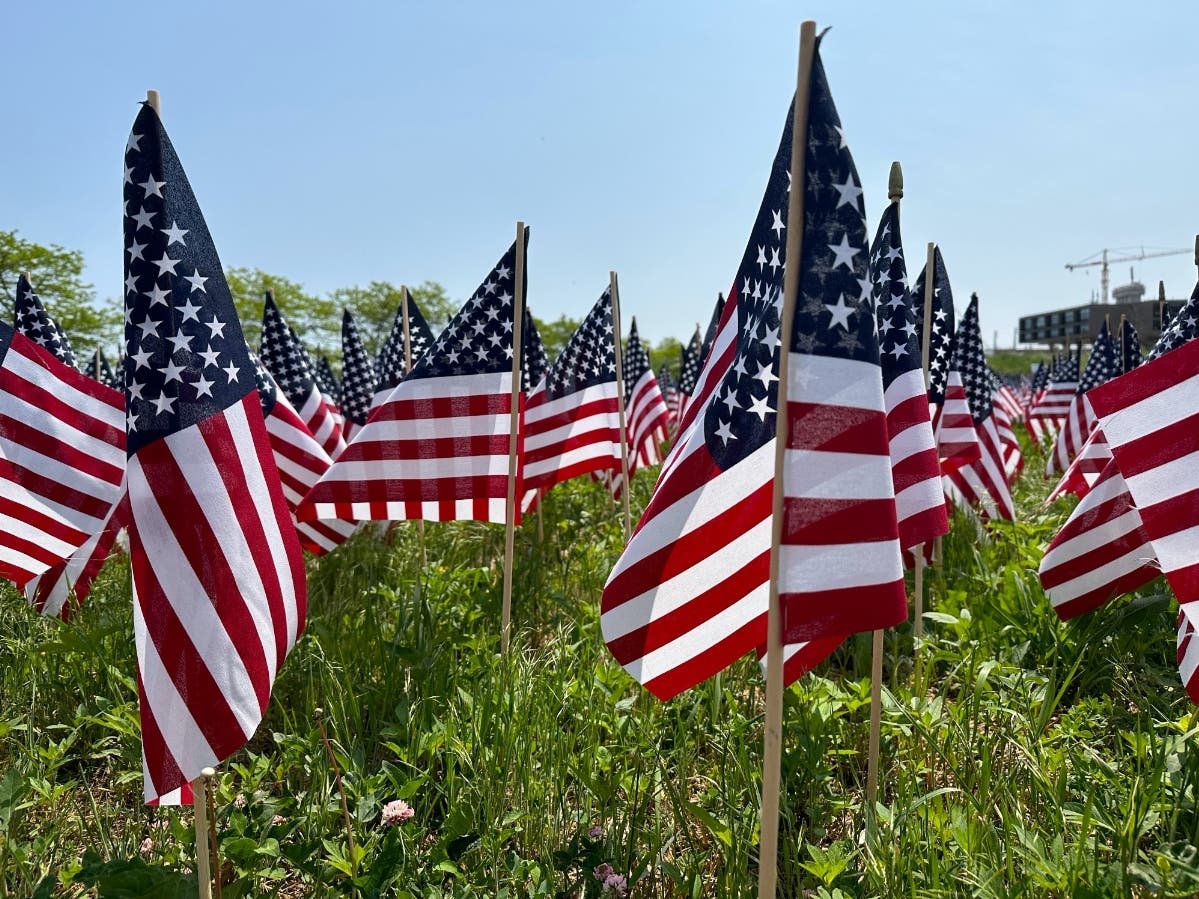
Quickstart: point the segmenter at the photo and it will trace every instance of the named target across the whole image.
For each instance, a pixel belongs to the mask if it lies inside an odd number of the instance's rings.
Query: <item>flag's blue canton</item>
[[[1046,388],[1048,383],[1050,364],[1042,360],[1033,378],[1031,385],[1031,389],[1034,394]]]
[[[1054,382],[1078,382],[1080,375],[1080,366],[1078,356],[1072,353],[1058,359],[1050,376],[1050,380]]]
[[[514,242],[487,277],[430,348],[415,365],[408,379],[500,373],[511,370],[513,349],[514,272],[516,247]],[[524,236],[527,246],[528,234],[527,228]],[[343,382],[343,392],[349,386]]]
[[[315,374],[315,377],[321,391],[333,399],[336,404],[340,402],[340,384],[326,355],[321,354]]]
[[[699,357],[699,360],[702,364],[707,358],[715,339],[726,302],[724,294],[720,293],[711,319],[706,333],[704,337]]]
[[[291,404],[297,409],[301,409],[311,392],[314,384],[314,374],[298,340],[283,318],[271,291],[266,291],[260,351],[263,364],[267,367]]]
[[[978,426],[992,415],[993,400],[991,376],[986,360],[981,333],[978,310],[978,298],[976,294],[971,296],[971,301],[955,334],[954,345],[953,366],[962,376],[973,421]]]
[[[644,374],[650,370],[650,362],[648,352],[640,340],[635,318],[631,322],[628,336],[622,359],[622,375],[624,380],[626,408],[631,401],[633,390],[636,384]]]
[[[145,104],[134,123],[125,154],[124,185],[125,288],[127,449],[131,456],[147,443],[193,425],[240,401],[255,387],[253,367],[218,255],[180,162],[154,110]]]
[[[1143,358],[1140,343],[1139,335],[1131,320],[1124,319],[1121,335],[1121,347],[1120,372],[1126,372],[1138,367],[1142,364]]]
[[[407,370],[403,322],[403,307],[397,309],[392,329],[380,349],[376,363],[378,390],[394,388],[403,377]],[[433,335],[410,292],[407,297],[411,359],[415,363],[433,342]]]
[[[365,425],[369,414],[371,402],[375,392],[375,373],[349,310],[344,310],[342,323],[343,371],[341,410],[346,419],[359,425]]]
[[[1093,344],[1091,353],[1079,383],[1076,393],[1081,395],[1120,373],[1115,352],[1107,322],[1104,322]]]
[[[572,336],[548,371],[546,378],[547,399],[553,400],[595,386],[616,380],[616,366],[613,336],[614,332],[610,288],[605,288],[601,297]]]
[[[790,350],[795,353],[879,362],[874,310],[867,270],[868,245],[861,188],[817,51],[813,58],[805,153],[803,254]],[[727,469],[774,438],[778,390],[778,356],[785,255],[792,132],[790,110],[767,189],[735,282],[739,336],[734,361],[717,388],[705,414],[705,440],[718,465]]]
[[[1177,348],[1195,337],[1199,318],[1199,284],[1197,284],[1189,300],[1185,303],[1163,331],[1150,354],[1147,360],[1152,361],[1166,352]]]
[[[937,405],[943,404],[950,366],[954,351],[955,319],[952,292],[940,247],[934,249],[933,308],[929,344],[929,400]],[[925,273],[922,269],[911,292],[913,312],[919,341],[923,341],[923,311],[925,295]]]
[[[15,329],[44,348],[60,361],[72,367],[77,367],[76,359],[66,334],[45,309],[28,279],[22,273],[18,279],[14,316]]]
[[[899,205],[893,201],[884,212],[871,250],[870,273],[876,310],[884,387],[889,387],[896,377],[921,367],[920,343],[906,280],[906,270],[899,223]]]
[[[689,396],[693,393],[697,384],[700,366],[700,353],[702,348],[698,326],[687,346],[681,349],[681,361],[678,387],[679,391]]]
[[[526,302],[523,310],[522,341],[522,390],[527,393],[536,387],[547,372],[549,365],[548,356],[533,317]]]
[[[277,385],[263,363],[253,351],[247,346],[247,351],[254,369],[255,384],[257,389],[264,417],[269,416],[276,404],[278,396]]]

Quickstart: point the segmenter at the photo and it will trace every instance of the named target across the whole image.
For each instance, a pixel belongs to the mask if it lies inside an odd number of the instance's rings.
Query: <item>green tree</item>
[[[581,324],[580,320],[563,315],[552,321],[546,321],[534,316],[534,320],[551,364],[557,357],[571,337]]]
[[[261,339],[261,326],[265,290],[272,289],[278,305],[289,325],[297,332],[304,343],[311,348],[327,351],[335,347],[340,355],[340,315],[336,305],[328,298],[319,297],[305,291],[302,285],[285,277],[268,273],[256,268],[235,267],[227,269],[225,273],[246,338],[252,347],[257,349]]]
[[[401,287],[385,281],[373,281],[364,287],[355,285],[336,289],[330,293],[329,300],[334,308],[339,329],[341,318],[341,309],[345,308],[351,311],[368,352],[374,356],[390,332],[400,305]],[[462,305],[450,299],[442,285],[432,281],[426,281],[420,285],[408,289],[436,337]],[[340,337],[338,337],[336,356],[340,357]]]
[[[92,285],[83,280],[83,253],[56,245],[44,246],[21,238],[16,230],[0,231],[0,291],[11,302],[3,318],[9,319],[18,279],[22,272],[28,272],[35,288],[50,313],[66,331],[77,353],[82,359],[97,345],[109,349],[120,344],[123,337],[123,312],[119,299],[111,299],[97,303]]]
[[[668,366],[677,380],[680,368],[683,345],[676,337],[666,337],[655,343],[645,342],[651,358],[651,362],[656,371],[664,364]]]

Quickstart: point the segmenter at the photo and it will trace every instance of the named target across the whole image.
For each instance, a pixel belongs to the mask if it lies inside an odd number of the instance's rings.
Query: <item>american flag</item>
[[[306,494],[332,464],[332,460],[313,436],[259,358],[251,352],[256,384],[278,477],[302,547],[316,555],[325,554],[348,539],[356,529],[356,524],[343,521],[299,521],[295,519],[295,510]]]
[[[433,342],[434,338],[426,321],[410,292],[404,290],[405,300],[397,310],[391,331],[380,349],[376,362],[376,385],[371,410],[384,402],[409,369],[408,358],[414,365]],[[404,322],[406,304],[408,321],[407,352]]]
[[[631,322],[625,351],[622,357],[627,425],[629,437],[629,473],[630,479],[637,468],[659,464],[662,460],[661,445],[668,438],[669,414],[667,403],[651,366],[648,352],[640,340],[635,317]]]
[[[1143,360],[1139,335],[1131,320],[1125,318],[1122,323],[1120,337],[1120,372],[1124,373],[1139,367]]]
[[[1005,471],[1009,484],[1013,484],[1023,467],[1023,453],[1014,429],[1014,423],[1023,419],[1023,409],[1011,386],[991,368],[990,373],[992,387],[993,411],[1003,453]]]
[[[1143,586],[1162,572],[1140,511],[1115,459],[1111,458],[1049,546],[1039,568],[1040,580],[1059,616],[1071,617],[1097,607],[1115,596]],[[1195,292],[1168,329],[1161,335],[1149,358],[1153,360],[1185,345],[1193,345],[1199,313],[1199,288],[1198,284]],[[1095,433],[1100,436],[1104,430],[1100,424]],[[1110,383],[1115,387],[1123,378]]]
[[[1197,627],[1192,619],[1199,611],[1193,604],[1182,606],[1178,612],[1177,662],[1181,680],[1192,702],[1199,704],[1199,639],[1195,638]]]
[[[906,281],[906,269],[900,229],[899,202],[891,202],[881,218],[870,255],[870,274],[878,324],[878,336],[900,540],[903,548],[915,547],[949,531],[938,457],[932,428],[914,312]]]
[[[702,347],[698,325],[688,345],[681,349],[680,373],[676,388],[676,395],[677,401],[676,416],[681,419],[684,415],[691,396],[695,391],[700,371]]]
[[[993,390],[990,371],[987,365],[979,323],[978,296],[974,295],[956,332],[952,368],[960,372],[963,378],[980,453],[978,461],[949,468],[945,474],[947,494],[961,506],[981,506],[986,516],[1014,520],[1014,508],[1005,467],[1003,448],[994,414]]]
[[[1049,382],[1041,395],[1034,403],[1029,412],[1029,419],[1047,419],[1059,426],[1068,413],[1079,384],[1079,360],[1077,355],[1068,354],[1056,362],[1049,375]]]
[[[1057,428],[1054,420],[1039,418],[1032,418],[1030,414],[1032,409],[1039,403],[1047,388],[1049,379],[1050,367],[1048,363],[1041,361],[1034,375],[1025,407],[1024,421],[1026,430],[1035,444],[1043,445],[1054,438]]]
[[[340,383],[327,356],[321,353],[314,375],[315,381],[319,389],[335,407],[340,400]]]
[[[46,310],[34,289],[27,273],[22,273],[18,278],[14,316],[14,326],[17,331],[44,348],[58,360],[74,368],[78,367],[68,336]]]
[[[303,558],[275,470],[255,383],[255,372],[215,247],[179,160],[152,106],[145,104],[136,119],[125,151],[126,353],[131,361],[126,386],[130,536],[146,801],[164,803],[186,802],[189,782],[246,744],[261,721],[276,673],[305,625],[306,597]]]
[[[347,442],[352,441],[361,428],[367,423],[376,391],[375,386],[376,382],[375,369],[371,363],[351,313],[347,308],[343,311],[342,326],[342,346],[343,352],[340,409],[345,421],[345,435]]]
[[[585,473],[619,471],[621,464],[621,436],[618,402],[614,327],[610,289],[606,289],[548,370],[543,381],[528,399],[524,415],[524,447],[522,470],[525,490],[542,490]]]
[[[6,323],[0,322],[0,576],[21,586],[71,556],[100,530],[120,495],[124,467],[124,407],[120,394],[66,365]]]
[[[515,242],[439,337],[303,501],[298,513],[300,519],[389,520],[419,519],[505,522],[509,458],[515,282]]]
[[[699,356],[699,361],[701,365],[706,359],[714,342],[726,301],[723,293],[719,293],[712,317],[702,343]]]
[[[268,291],[265,298],[260,355],[262,361],[307,428],[330,457],[336,459],[346,444],[334,407],[323,393],[305,351],[284,319],[274,300],[272,293]]]
[[[1192,340],[1125,375],[1093,389],[1090,398],[1120,472],[1141,517],[1163,574],[1181,604],[1199,599],[1199,468],[1195,463],[1199,456],[1199,342]]]
[[[118,377],[104,356],[103,352],[98,346],[94,351],[92,360],[85,373],[90,377],[111,388],[119,390],[123,388],[122,379]]]
[[[668,365],[664,363],[658,370],[657,378],[668,412],[669,427],[673,429],[677,423],[679,418],[678,412],[679,394],[674,377]]]
[[[1064,472],[1074,458],[1082,449],[1096,424],[1096,418],[1087,399],[1088,391],[1120,373],[1118,357],[1106,320],[1094,341],[1088,361],[1052,450],[1047,456],[1045,476],[1050,477],[1059,471]]]
[[[601,622],[608,648],[632,676],[663,700],[677,694],[765,644],[771,545],[778,349],[784,343],[792,354],[788,407],[792,423],[785,480],[788,512],[779,578],[788,641],[812,640],[787,647],[786,676],[793,679],[833,649],[847,632],[895,624],[906,613],[873,316],[866,273],[867,243],[858,183],[817,53],[813,62],[805,192],[804,251],[794,333],[782,341],[779,332],[792,135],[790,112],[767,187],[715,339],[650,502],[603,592]],[[862,546],[863,535],[845,526],[850,519],[871,528],[878,545]]]
[[[929,333],[928,397],[934,434],[943,471],[978,460],[980,452],[962,374],[955,364],[955,318],[952,291],[940,247],[934,249],[932,312]],[[926,272],[922,270],[911,292],[917,333],[923,341]]]

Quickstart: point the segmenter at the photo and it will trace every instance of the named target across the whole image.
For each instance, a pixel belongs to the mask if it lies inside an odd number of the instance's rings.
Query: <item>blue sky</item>
[[[165,119],[226,265],[254,266],[298,280],[314,293],[378,278],[398,282],[441,281],[456,298],[467,295],[512,240],[518,217],[531,225],[529,304],[543,318],[584,315],[615,269],[620,273],[623,309],[649,338],[686,337],[730,283],[755,214],[794,85],[798,24],[805,17],[832,28],[821,53],[863,184],[871,228],[884,206],[889,162],[901,159],[907,180],[902,225],[913,277],[929,239],[942,246],[959,310],[979,291],[985,339],[1009,346],[1018,315],[1087,301],[1100,284],[1097,267],[1069,274],[1063,267],[1106,247],[1189,248],[1199,227],[1199,179],[1196,173],[1199,5],[1188,3],[920,4],[748,2],[730,3],[401,3],[9,4],[5,11],[4,141],[0,141],[0,224],[35,240],[83,250],[98,294],[117,297],[121,281],[120,164],[126,136],[147,87],[162,91]],[[1189,295],[1196,273],[1190,254],[1136,263],[1137,278],[1176,297]],[[1128,264],[1113,269],[1113,284],[1127,281]]]

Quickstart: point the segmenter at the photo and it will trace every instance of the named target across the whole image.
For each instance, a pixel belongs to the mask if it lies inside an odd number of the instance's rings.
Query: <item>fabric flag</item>
[[[1196,623],[1192,619],[1199,611],[1194,605],[1185,605],[1180,608],[1178,615],[1177,660],[1181,680],[1192,702],[1199,705],[1199,639],[1195,639]]]
[[[1023,467],[1023,453],[1014,430],[1014,422],[1022,418],[1022,408],[1010,386],[1003,381],[994,370],[990,368],[989,372],[992,388],[993,412],[1003,454],[1004,469],[1009,485],[1013,483]]]
[[[995,403],[1006,412],[1010,421],[1014,423],[1022,420],[1024,416],[1024,408],[1016,391],[1018,382],[1005,378],[991,368],[991,374]]]
[[[1041,582],[1060,617],[1070,617],[1088,611],[1121,594],[1141,587],[1161,573],[1161,567],[1140,512],[1116,460],[1112,458],[1050,544],[1039,568]],[[1160,337],[1148,359],[1161,361],[1162,356],[1182,346],[1193,346],[1199,312],[1199,288],[1198,284],[1195,292],[1168,329]],[[1112,389],[1125,378],[1109,382]],[[1096,434],[1104,433],[1101,425],[1096,428]]]
[[[906,269],[901,236],[898,202],[892,202],[883,213],[871,251],[869,272],[878,322],[878,335],[892,470],[901,547],[912,548],[948,532],[948,521],[921,360],[921,352],[910,295],[906,283]]]
[[[30,281],[28,274],[22,273],[18,278],[14,315],[14,326],[17,331],[45,349],[58,360],[74,368],[79,368],[68,337],[58,324],[48,313],[42,304]]]
[[[1071,353],[1059,360],[1049,375],[1049,382],[1045,390],[1029,411],[1029,419],[1046,419],[1059,426],[1068,414],[1079,385],[1079,358]]]
[[[340,383],[327,356],[321,353],[314,375],[315,382],[321,392],[335,407],[340,400]]]
[[[679,418],[677,411],[679,404],[679,394],[674,377],[667,364],[663,364],[658,370],[657,378],[667,408],[669,428],[673,429],[677,423]]]
[[[1040,401],[1048,387],[1049,375],[1051,368],[1049,364],[1042,361],[1034,375],[1030,388],[1028,401],[1025,405],[1025,413],[1024,418],[1025,428],[1033,442],[1038,445],[1045,445],[1054,438],[1057,429],[1053,420],[1049,419],[1031,417],[1031,411]]]
[[[1161,570],[1181,604],[1199,599],[1199,402],[1199,343],[1193,340],[1127,374],[1093,390],[1090,398],[1118,467],[1139,512]]]
[[[342,323],[342,342],[343,354],[340,410],[345,420],[345,435],[347,442],[351,442],[368,420],[375,394],[375,371],[360,337],[350,310],[344,309]]]
[[[132,365],[126,389],[129,527],[146,801],[166,804],[190,801],[190,781],[246,744],[261,721],[279,667],[302,631],[307,610],[303,558],[274,467],[249,354],[216,250],[179,160],[152,106],[145,104],[135,120],[125,155],[126,349]]]
[[[621,436],[617,388],[614,326],[610,290],[606,289],[548,370],[542,383],[530,396],[524,414],[524,448],[522,473],[525,490],[542,490],[588,472],[619,472],[621,465]]]
[[[97,347],[94,352],[92,360],[86,370],[86,374],[93,379],[111,388],[119,390],[123,389],[123,383],[117,376],[105,357],[101,349]]]
[[[955,366],[955,320],[952,291],[940,248],[934,248],[933,289],[929,342],[928,398],[934,434],[943,472],[979,459],[980,452],[962,374]],[[922,270],[911,293],[917,333],[923,341],[926,272]]]
[[[332,460],[313,436],[259,358],[251,352],[256,384],[277,474],[302,547],[316,555],[323,555],[348,539],[356,530],[356,524],[343,521],[297,521],[294,516],[295,510],[306,494],[332,464]]]
[[[1131,320],[1125,318],[1122,323],[1120,335],[1120,372],[1124,373],[1139,367],[1143,360],[1139,335]]]
[[[771,548],[778,348],[785,344],[792,354],[789,408],[792,423],[784,482],[787,512],[779,574],[788,649],[783,673],[790,681],[831,652],[848,631],[886,626],[902,619],[906,611],[888,455],[881,379],[866,273],[866,237],[859,186],[817,54],[813,62],[805,191],[805,238],[795,332],[781,341],[779,332],[792,135],[790,112],[756,221],[715,337],[650,502],[603,592],[601,622],[606,644],[620,664],[657,697],[667,699],[721,670],[739,656],[765,646]],[[847,525],[851,520],[870,530],[865,536]],[[771,255],[762,261],[757,247],[766,246]]]
[[[962,507],[980,506],[987,517],[1014,520],[1014,508],[1005,468],[1003,450],[994,413],[993,390],[985,355],[979,322],[978,297],[974,294],[955,336],[952,368],[960,372],[963,378],[980,453],[979,461],[951,468],[945,473],[946,491],[955,502]]]
[[[70,367],[6,323],[0,322],[0,575],[20,587],[68,558],[100,530],[120,495],[124,467],[124,405],[120,394]]]
[[[707,330],[704,337],[699,356],[700,365],[705,361],[709,353],[714,342],[715,338],[726,301],[725,297],[723,293],[719,293],[715,308]]]
[[[269,290],[265,297],[260,354],[261,360],[313,436],[331,458],[337,458],[346,445],[341,426],[335,415],[335,409],[322,392],[306,354],[281,314],[272,294]]]
[[[1096,418],[1087,397],[1088,391],[1120,373],[1118,357],[1105,320],[1093,343],[1091,353],[1051,453],[1047,455],[1045,477],[1050,477],[1056,473],[1065,471],[1073,459],[1081,450],[1096,424]]]
[[[391,331],[380,349],[376,363],[376,388],[371,404],[372,410],[383,403],[408,370],[405,342],[404,319],[404,309],[402,305],[397,310]],[[409,324],[408,333],[408,346],[411,360],[414,365],[434,340],[431,330],[410,292],[405,291]]]
[[[630,479],[638,468],[660,464],[662,460],[661,445],[668,438],[669,409],[651,366],[648,352],[640,340],[635,317],[631,322],[625,351],[623,355],[627,427],[629,436],[629,473]]]
[[[430,348],[310,492],[297,512],[301,520],[334,518],[348,520],[401,520],[405,519],[505,521],[512,398],[515,242]]]
[[[676,387],[677,405],[676,416],[681,419],[691,398],[695,391],[700,370],[702,345],[700,338],[700,333],[698,325],[693,336],[686,347],[681,348],[680,374]]]

